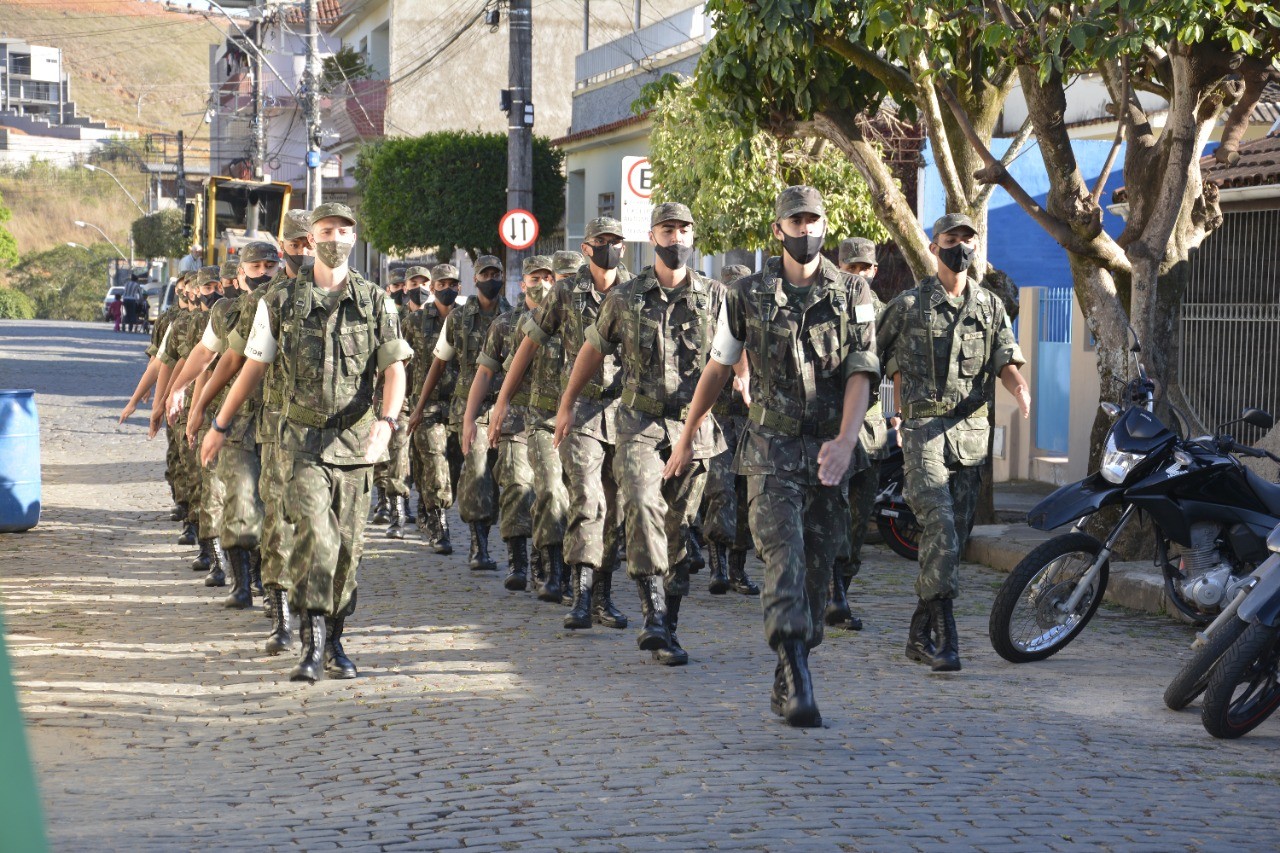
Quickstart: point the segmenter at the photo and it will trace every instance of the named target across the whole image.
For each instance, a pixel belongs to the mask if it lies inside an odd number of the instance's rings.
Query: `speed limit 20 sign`
[[[507,247],[513,250],[522,250],[530,248],[536,243],[539,233],[539,226],[532,213],[523,209],[513,209],[504,214],[499,223],[499,234],[502,241]]]

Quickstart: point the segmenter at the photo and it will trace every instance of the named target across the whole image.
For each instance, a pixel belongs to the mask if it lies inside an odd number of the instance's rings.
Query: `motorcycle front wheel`
[[[1039,661],[1056,654],[1076,637],[1093,616],[1102,600],[1109,576],[1109,561],[1105,562],[1074,610],[1068,613],[1063,608],[1102,549],[1101,543],[1093,537],[1079,532],[1072,532],[1045,542],[1036,548],[1016,566],[997,593],[990,616],[989,635],[994,649],[1003,659],[1016,663]]]
[[[918,560],[921,527],[913,512],[905,503],[895,501],[876,505],[875,510],[877,527],[884,542],[897,554],[909,560]]]
[[[1196,650],[1172,681],[1164,693],[1164,701],[1169,710],[1180,711],[1197,698],[1206,688],[1214,666],[1247,628],[1249,623],[1236,618],[1222,626],[1207,638],[1204,644]]]
[[[1202,722],[1207,732],[1217,738],[1236,739],[1250,732],[1268,718],[1280,703],[1280,629],[1254,623],[1248,626],[1236,642],[1228,649],[1210,675],[1202,710]]]

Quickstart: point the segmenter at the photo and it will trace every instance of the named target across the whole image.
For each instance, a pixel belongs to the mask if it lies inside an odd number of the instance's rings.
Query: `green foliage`
[[[3,224],[11,220],[13,212],[5,205],[2,194],[0,197],[0,267],[12,266],[18,259],[17,243],[15,237]]]
[[[322,67],[322,86],[325,91],[331,91],[345,82],[367,78],[372,75],[372,70],[364,61],[361,54],[348,45],[340,48],[338,52],[324,59]]]
[[[175,258],[185,255],[189,247],[190,239],[183,235],[183,212],[175,208],[171,208],[137,218],[132,224],[132,233],[137,254],[144,258]]]
[[[777,250],[778,242],[771,233],[775,197],[786,185],[811,184],[824,194],[829,222],[827,248],[835,249],[842,238],[858,235],[880,242],[889,237],[873,211],[865,181],[846,157],[823,139],[780,139],[764,131],[744,136],[718,107],[699,95],[692,83],[667,82],[646,94],[653,109],[650,154],[656,184],[655,199],[687,202],[697,222],[698,245],[703,252],[719,252],[735,249]]]
[[[497,253],[502,249],[496,226],[507,209],[507,139],[506,135],[451,131],[378,141],[362,147],[354,175],[363,197],[361,209],[363,236],[382,252],[405,254],[420,250],[461,248],[474,254]],[[564,212],[563,153],[551,147],[547,138],[536,137],[533,146],[533,212],[544,234],[558,228]]]
[[[36,318],[36,306],[33,300],[21,291],[7,288],[0,288],[0,319],[8,319],[27,320]]]
[[[96,243],[87,249],[62,245],[26,255],[10,273],[9,282],[11,287],[22,292],[34,302],[36,316],[42,319],[94,321],[100,319],[102,302],[107,289],[107,262],[117,254],[106,243]]]

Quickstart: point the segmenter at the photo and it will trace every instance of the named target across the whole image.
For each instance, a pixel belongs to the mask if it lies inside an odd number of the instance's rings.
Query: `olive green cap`
[[[404,282],[407,277],[407,272],[405,268],[401,267],[391,268],[389,272],[389,284],[399,284]]]
[[[407,284],[410,279],[420,277],[430,280],[432,279],[432,272],[427,266],[413,266],[404,271],[403,279]]]
[[[439,264],[432,268],[430,274],[430,279],[433,283],[437,281],[449,279],[456,281],[460,281],[460,274],[458,268],[451,264],[443,263],[445,264]]]
[[[576,273],[586,261],[581,253],[569,250],[561,250],[554,253],[552,257],[552,270],[555,275],[568,275]]]
[[[654,206],[651,216],[651,227],[667,221],[679,221],[691,224],[695,223],[690,210],[685,204],[674,202],[667,202]]]
[[[264,241],[256,241],[248,244],[241,249],[239,255],[240,263],[271,261],[280,262],[280,253],[274,244]]]
[[[345,204],[337,202],[331,202],[320,205],[310,212],[310,224],[314,226],[320,220],[331,217],[337,217],[345,219],[353,225],[358,224],[354,214],[350,207]]]
[[[196,281],[197,286],[202,286],[206,284],[219,282],[221,280],[220,269],[217,265],[208,265],[200,268],[197,274]]]
[[[941,234],[964,227],[976,233],[977,229],[972,221],[967,215],[960,213],[949,213],[936,220],[933,227],[932,236],[934,240]]]
[[[285,213],[282,229],[282,240],[294,240],[310,235],[311,219],[310,212],[303,209],[291,209]]]
[[[809,213],[819,216],[825,216],[825,206],[821,193],[813,187],[802,185],[794,185],[786,188],[778,194],[775,204],[775,220],[781,220],[800,213]]]
[[[505,272],[503,263],[498,257],[491,255],[482,255],[477,260],[475,266],[475,271],[480,272],[486,269],[495,268],[501,272]]]
[[[846,239],[841,242],[839,247],[838,258],[840,264],[863,263],[877,265],[875,244],[871,240],[864,238],[856,237]]]
[[[622,224],[619,220],[611,217],[599,217],[588,222],[585,229],[584,240],[589,240],[597,236],[604,234],[620,237],[624,236]]]
[[[721,272],[721,276],[723,283],[730,284],[742,278],[744,278],[752,274],[751,269],[745,265],[740,264],[726,265]]]
[[[553,265],[551,258],[541,255],[533,255],[524,260],[522,266],[522,275],[528,275],[537,271],[542,270],[550,272],[554,272]]]
[[[240,260],[238,256],[229,259],[223,262],[220,269],[220,278],[227,279],[235,278],[240,264]]]

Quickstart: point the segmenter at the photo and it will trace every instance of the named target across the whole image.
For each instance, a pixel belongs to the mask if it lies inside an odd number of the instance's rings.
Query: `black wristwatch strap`
[[[218,422],[217,417],[215,414],[211,420],[211,426],[217,433],[225,434],[229,432],[230,426],[222,427]]]
[[[389,425],[393,433],[397,432],[399,431],[399,427],[396,417],[388,415],[381,418],[380,419]]]

